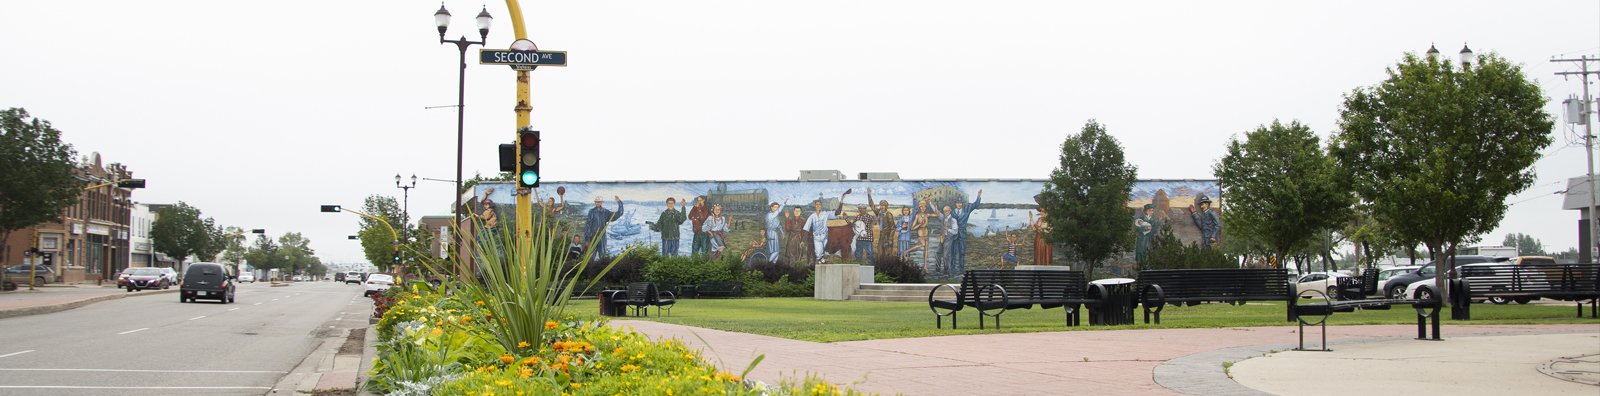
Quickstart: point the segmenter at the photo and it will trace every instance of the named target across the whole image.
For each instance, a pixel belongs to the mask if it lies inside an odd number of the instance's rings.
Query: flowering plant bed
[[[771,385],[744,380],[740,374],[719,370],[677,340],[652,342],[643,334],[607,326],[601,317],[569,316],[543,323],[545,340],[519,342],[510,350],[502,348],[485,323],[502,320],[483,307],[490,303],[480,300],[466,301],[458,295],[449,295],[415,284],[408,290],[394,294],[394,304],[385,312],[376,329],[378,357],[367,385],[371,391],[390,394],[509,395],[604,395],[627,394],[688,395],[745,395],[858,394],[814,378]]]

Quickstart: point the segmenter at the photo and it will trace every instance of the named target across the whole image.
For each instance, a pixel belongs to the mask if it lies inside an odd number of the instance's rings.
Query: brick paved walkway
[[[815,373],[834,383],[851,385],[855,389],[886,394],[903,393],[910,395],[981,394],[1012,395],[1092,394],[1180,394],[1184,392],[1212,394],[1260,394],[1230,381],[1222,373],[1221,361],[1210,359],[1178,359],[1193,355],[1233,349],[1235,355],[1293,348],[1297,338],[1295,326],[1240,328],[1120,330],[970,335],[824,343],[817,343],[636,320],[614,320],[614,326],[628,326],[657,338],[679,338],[692,347],[711,346],[703,351],[708,359],[735,373],[740,372],[760,353],[767,357],[749,377],[770,383]],[[1511,326],[1487,325],[1460,326],[1446,325],[1442,332],[1446,338],[1490,334],[1529,334],[1571,332],[1600,332],[1600,325]],[[1329,326],[1329,342],[1402,339],[1416,336],[1412,325]]]

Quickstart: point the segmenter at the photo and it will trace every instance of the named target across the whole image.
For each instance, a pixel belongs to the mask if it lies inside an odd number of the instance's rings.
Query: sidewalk
[[[1491,387],[1475,387],[1470,384],[1538,381],[1550,387],[1530,388],[1549,395],[1580,390],[1574,394],[1594,395],[1600,387],[1571,383],[1549,376],[1526,376],[1541,363],[1568,356],[1600,354],[1600,325],[1448,325],[1443,328],[1444,341],[1415,341],[1412,325],[1329,326],[1330,352],[1291,351],[1298,337],[1293,326],[1241,328],[1121,330],[973,335],[819,343],[634,320],[614,320],[613,326],[628,327],[657,338],[679,338],[691,347],[702,348],[707,359],[734,373],[741,372],[758,354],[766,357],[748,377],[768,383],[814,375],[870,393],[918,395],[973,394],[1039,395],[1054,394],[1236,394],[1299,393],[1306,388],[1346,389],[1343,385],[1377,376],[1409,378],[1424,394],[1506,394]],[[1481,361],[1501,362],[1505,369],[1465,372],[1443,363],[1464,355]],[[1368,361],[1394,355],[1422,357],[1400,367],[1372,365]],[[1560,346],[1540,334],[1569,334]],[[1277,382],[1234,381],[1228,375],[1238,378],[1278,378]],[[1600,373],[1600,367],[1588,367],[1581,361],[1565,366]],[[1275,351],[1269,363],[1246,362]],[[1475,341],[1475,336],[1499,336],[1491,342]],[[1236,363],[1225,373],[1223,363]]]
[[[133,296],[142,296],[154,294],[174,293],[178,290],[174,287],[167,290],[149,290],[130,292],[115,287],[114,283],[108,286],[51,284],[27,290],[25,285],[17,290],[9,292],[0,292],[0,318],[5,318],[57,312],[79,307],[97,302]]]

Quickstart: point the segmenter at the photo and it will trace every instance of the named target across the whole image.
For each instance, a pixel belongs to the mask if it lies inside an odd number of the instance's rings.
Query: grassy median
[[[629,318],[810,341],[825,342],[972,334],[1060,331],[1090,331],[1162,328],[1196,328],[1295,325],[1287,320],[1285,303],[1253,302],[1241,305],[1215,303],[1181,307],[1169,306],[1162,312],[1162,325],[1142,324],[1142,311],[1135,310],[1135,320],[1141,324],[1121,326],[1088,326],[1087,316],[1083,317],[1084,326],[1066,327],[1064,311],[1059,308],[1046,310],[1034,309],[1008,311],[1001,316],[1002,330],[994,330],[992,319],[987,321],[987,329],[978,330],[978,314],[969,308],[958,313],[960,329],[951,329],[949,318],[944,318],[944,329],[936,329],[933,315],[926,303],[824,301],[807,298],[738,298],[734,299],[684,299],[678,301],[670,317],[657,316],[655,308],[647,318]],[[1524,305],[1473,304],[1471,321],[1450,321],[1448,308],[1441,311],[1442,324],[1458,325],[1519,324],[1600,324],[1600,319],[1577,318],[1575,303],[1546,301]],[[1408,307],[1395,307],[1390,310],[1364,311],[1334,314],[1328,321],[1332,325],[1416,324],[1416,311]],[[577,311],[598,312],[597,300],[574,300],[568,308]]]

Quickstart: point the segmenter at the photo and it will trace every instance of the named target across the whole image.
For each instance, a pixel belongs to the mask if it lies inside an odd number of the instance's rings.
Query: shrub
[[[743,283],[744,295],[754,297],[809,297],[814,295],[814,273],[807,272],[803,280],[798,282],[790,280],[789,275],[783,275],[774,282],[769,282],[763,279],[763,275],[758,271],[753,270],[745,273]]]
[[[763,262],[750,267],[750,270],[760,274],[760,279],[769,282],[776,282],[785,277],[789,279],[803,279],[814,271],[814,267],[808,265],[802,266],[794,266],[781,262],[777,263]]]
[[[1206,249],[1196,244],[1185,244],[1173,234],[1169,225],[1164,225],[1162,229],[1158,234],[1155,245],[1148,253],[1146,261],[1139,264],[1140,269],[1194,269],[1217,268],[1238,268],[1239,264],[1236,258],[1226,254],[1219,248]]]
[[[903,257],[895,255],[884,255],[877,258],[873,263],[876,273],[886,275],[894,281],[893,283],[926,283],[925,274],[916,264]]]
[[[654,282],[665,285],[690,285],[711,282],[738,282],[742,280],[741,276],[743,265],[734,258],[726,258],[717,261],[707,262],[704,257],[690,256],[664,257],[645,266],[641,272],[643,281]]]

